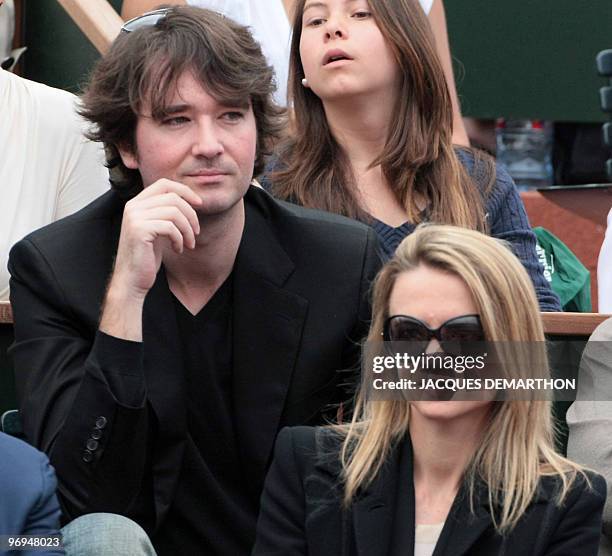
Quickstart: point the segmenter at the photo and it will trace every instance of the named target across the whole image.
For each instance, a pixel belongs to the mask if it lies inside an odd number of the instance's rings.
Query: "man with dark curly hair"
[[[58,473],[60,498],[68,524],[64,529],[67,553],[74,538],[90,534],[113,554],[151,553],[141,534],[118,535],[130,519],[143,527],[159,554],[249,554],[253,539],[260,495],[275,436],[282,425],[316,424],[335,414],[345,395],[343,369],[354,369],[358,360],[358,341],[367,331],[369,283],[379,267],[373,235],[366,226],[342,218],[277,201],[252,183],[283,124],[282,113],[272,102],[273,74],[248,30],[212,12],[184,6],[154,11],[128,22],[107,55],[97,64],[83,99],[82,114],[94,124],[90,137],[105,142],[114,189],[78,213],[27,236],[11,252],[10,265],[16,341],[13,350],[24,429],[29,440],[48,454]]]

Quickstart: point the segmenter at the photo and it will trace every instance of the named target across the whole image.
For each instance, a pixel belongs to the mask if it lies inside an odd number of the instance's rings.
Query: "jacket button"
[[[92,452],[93,452],[98,448],[99,444],[97,440],[93,439],[89,439],[86,444],[86,449]]]
[[[98,429],[103,429],[105,428],[107,423],[107,419],[103,416],[99,416],[96,420],[95,423],[95,427]]]
[[[95,440],[99,440],[102,436],[102,431],[99,429],[93,429],[91,433],[91,438]]]
[[[83,453],[82,458],[83,461],[87,463],[91,462],[93,459],[93,454],[91,451],[87,450],[86,449]]]

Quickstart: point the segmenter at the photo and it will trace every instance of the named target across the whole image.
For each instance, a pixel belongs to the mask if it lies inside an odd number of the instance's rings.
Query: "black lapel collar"
[[[183,360],[175,309],[163,266],[158,273],[154,286],[149,292],[146,299],[143,316],[144,362],[148,398],[157,418],[158,433],[164,442],[155,444],[153,471],[157,521],[163,518],[172,500],[182,460],[187,426]]]
[[[435,549],[433,556],[464,556],[469,554],[470,550],[488,528],[494,528],[488,496],[488,489],[483,481],[476,480],[473,513],[470,508],[468,492],[466,484],[464,483],[453,504]],[[552,477],[542,479],[531,504],[549,503],[555,490],[556,478]],[[503,541],[500,537],[500,546]]]
[[[454,501],[436,546],[433,556],[462,556],[469,554],[469,550],[484,532],[488,528],[493,526],[490,511],[487,488],[481,481],[477,481],[475,488],[474,511],[471,511],[468,491],[465,481],[463,484]]]
[[[377,477],[354,505],[353,515],[358,556],[400,556],[413,553],[415,538],[415,506],[413,474],[413,457],[409,434],[394,451]],[[466,490],[464,486],[456,497],[437,544],[433,556],[463,556],[469,554],[469,550],[487,528],[492,524],[490,515],[486,487],[480,482],[476,487],[475,514],[471,513]]]
[[[410,544],[404,545],[401,554],[411,554],[414,549],[414,527],[410,528],[410,523],[414,524],[414,497],[412,481],[411,463],[412,459],[409,438],[407,437],[393,451],[374,480],[357,499],[353,505],[353,519],[357,552],[358,556],[385,556],[391,553],[390,549],[395,543],[396,528],[401,527],[406,531],[412,531]],[[402,506],[408,509],[408,513],[401,515],[402,524],[394,524],[394,519],[397,514],[396,507],[398,496],[407,496],[406,500],[402,502]],[[408,504],[404,506],[407,500]]]
[[[307,299],[283,288],[286,282],[294,271],[294,264],[283,248],[270,222],[264,192],[251,191],[245,199],[245,228],[234,268],[233,317],[233,382],[237,444],[243,457],[248,461],[249,478],[255,492],[263,481],[268,460],[271,453],[300,345],[303,326],[308,306]]]
[[[415,533],[415,499],[413,475],[413,455],[410,437],[407,433],[401,445],[397,475],[397,482],[392,534],[392,543],[389,554],[393,556],[401,556],[414,553]]]

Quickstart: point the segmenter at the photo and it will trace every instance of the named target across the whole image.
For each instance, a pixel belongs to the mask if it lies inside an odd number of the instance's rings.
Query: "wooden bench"
[[[541,313],[544,326],[544,331],[547,336],[579,336],[588,338],[599,324],[612,317],[611,315],[596,313],[556,313]]]

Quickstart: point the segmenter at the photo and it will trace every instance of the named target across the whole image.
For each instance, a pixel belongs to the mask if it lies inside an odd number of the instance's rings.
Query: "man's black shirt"
[[[175,298],[176,316],[183,349],[188,419],[188,433],[186,450],[174,500],[167,517],[153,541],[159,554],[176,554],[178,548],[182,554],[248,554],[253,541],[258,500],[249,500],[243,484],[243,475],[237,449],[234,422],[234,403],[232,391],[232,277],[230,276],[197,315],[193,315]],[[228,552],[228,541],[235,545]]]

